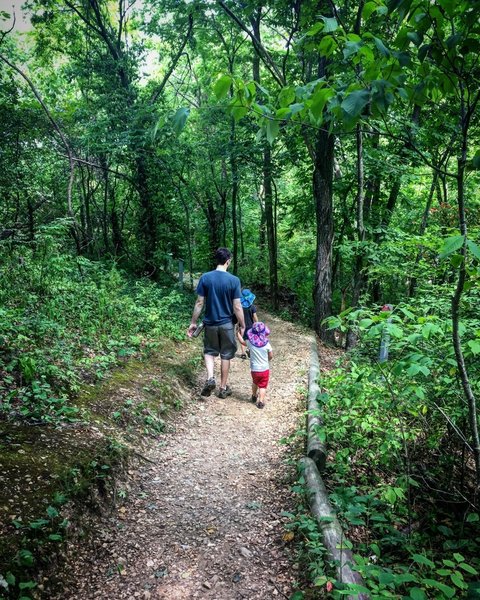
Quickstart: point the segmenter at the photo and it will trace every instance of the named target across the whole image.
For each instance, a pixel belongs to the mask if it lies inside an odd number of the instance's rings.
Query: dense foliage
[[[169,286],[160,287],[147,280],[129,278],[113,264],[100,263],[62,252],[61,246],[65,236],[64,228],[58,225],[45,227],[37,233],[35,247],[14,248],[1,259],[2,276],[0,296],[0,361],[2,405],[1,413],[4,418],[24,420],[28,423],[76,419],[78,409],[70,406],[68,400],[85,382],[102,378],[108,370],[127,357],[143,352],[153,351],[161,338],[182,338],[191,302],[189,294],[182,294]]]

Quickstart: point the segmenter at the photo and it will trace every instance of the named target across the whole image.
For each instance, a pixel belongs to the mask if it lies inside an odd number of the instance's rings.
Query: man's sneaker
[[[209,378],[205,383],[200,393],[202,397],[203,396],[206,397],[210,396],[212,392],[215,388],[216,387],[216,383],[215,378]]]
[[[224,399],[232,394],[232,391],[230,387],[228,386],[224,387],[226,388],[220,388],[218,393],[217,396],[222,399]]]

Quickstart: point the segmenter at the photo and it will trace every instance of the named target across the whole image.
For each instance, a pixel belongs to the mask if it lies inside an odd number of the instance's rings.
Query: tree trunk
[[[269,262],[269,279],[270,297],[274,308],[278,310],[278,281],[277,256],[273,199],[272,172],[271,150],[267,143],[264,147],[263,176],[264,174],[264,196],[265,216],[267,235]]]
[[[151,203],[148,176],[148,170],[145,156],[141,155],[136,157],[137,177],[137,187],[139,195],[140,205],[140,230],[142,234],[143,242],[143,258],[147,276],[155,278],[158,274],[155,262],[155,254],[157,245],[155,220]]]
[[[272,171],[272,164],[271,149],[268,143],[264,144],[263,159],[263,177],[264,199],[264,215],[265,219],[269,261],[269,291],[271,300],[274,308],[278,309],[279,304],[278,291],[278,269],[277,260],[276,229],[273,198]],[[262,7],[260,6],[250,21],[252,26],[253,35],[261,45],[261,32],[260,27]],[[257,53],[254,53],[252,63],[253,79],[260,85],[260,59]]]
[[[232,246],[233,260],[233,274],[237,276],[238,270],[238,234],[237,211],[237,201],[239,185],[239,181],[238,166],[235,147],[236,135],[235,121],[232,117],[231,122],[230,147],[230,164],[232,179],[231,205],[232,225],[233,247]]]
[[[365,282],[365,276],[363,272],[364,258],[364,242],[365,238],[364,217],[364,173],[363,150],[363,138],[360,124],[358,124],[356,131],[357,161],[357,187],[356,210],[357,232],[357,245],[355,263],[355,267],[353,277],[352,294],[351,307],[357,307]],[[351,348],[357,343],[357,336],[351,328],[347,331],[346,344],[346,350]]]
[[[333,221],[333,205],[332,194],[334,155],[334,137],[323,128],[317,133],[313,175],[313,195],[314,199],[317,229],[316,244],[316,266],[314,292],[315,320],[314,326],[321,339],[329,344],[334,342],[333,331],[328,330],[323,321],[332,314],[332,250],[334,234]]]
[[[476,497],[480,491],[480,439],[479,435],[476,398],[471,385],[465,362],[461,345],[460,322],[460,305],[466,278],[466,257],[467,227],[465,205],[465,196],[464,181],[467,158],[467,139],[471,113],[466,113],[464,103],[464,91],[462,87],[462,112],[461,116],[462,136],[462,144],[461,153],[457,165],[457,201],[460,232],[464,237],[464,243],[460,251],[463,259],[459,267],[457,283],[451,304],[452,322],[452,336],[458,371],[468,406],[469,418],[476,475]]]
[[[419,231],[419,235],[421,236],[424,234],[427,227],[430,210],[438,180],[438,175],[437,171],[434,171],[431,185],[421,223]],[[413,297],[416,288],[417,280],[414,274],[410,279],[408,293],[409,298]],[[423,251],[423,247],[420,247],[416,257],[415,264],[414,272],[419,264],[422,257]]]

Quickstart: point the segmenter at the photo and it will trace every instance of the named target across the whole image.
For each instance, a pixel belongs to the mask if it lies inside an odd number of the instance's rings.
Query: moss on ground
[[[189,397],[201,356],[191,344],[165,341],[155,354],[143,359],[133,359],[112,372],[107,380],[99,384],[85,385],[72,403],[79,408],[79,421],[54,425],[25,424],[6,420],[0,424],[0,599],[7,580],[16,584],[9,586],[14,598],[18,596],[18,584],[33,581],[37,571],[50,563],[59,552],[62,539],[70,534],[72,520],[89,508],[109,502],[115,479],[119,477],[133,454],[137,454],[146,438],[158,435],[166,427],[169,412],[181,407]],[[38,597],[34,588],[28,593],[26,588],[22,597]]]

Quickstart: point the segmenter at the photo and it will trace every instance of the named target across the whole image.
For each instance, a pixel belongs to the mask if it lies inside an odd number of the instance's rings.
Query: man
[[[221,362],[221,379],[218,397],[225,398],[233,393],[227,384],[230,362],[235,355],[237,348],[234,330],[233,315],[237,317],[241,335],[243,335],[245,328],[244,316],[241,301],[241,288],[239,278],[227,272],[233,256],[227,248],[220,248],[215,252],[216,269],[202,275],[197,286],[197,296],[190,325],[186,334],[191,337],[197,326],[197,321],[205,304],[204,327],[204,356],[207,373],[207,379],[201,392],[201,396],[209,396],[216,386],[214,374],[214,358],[220,354]]]

